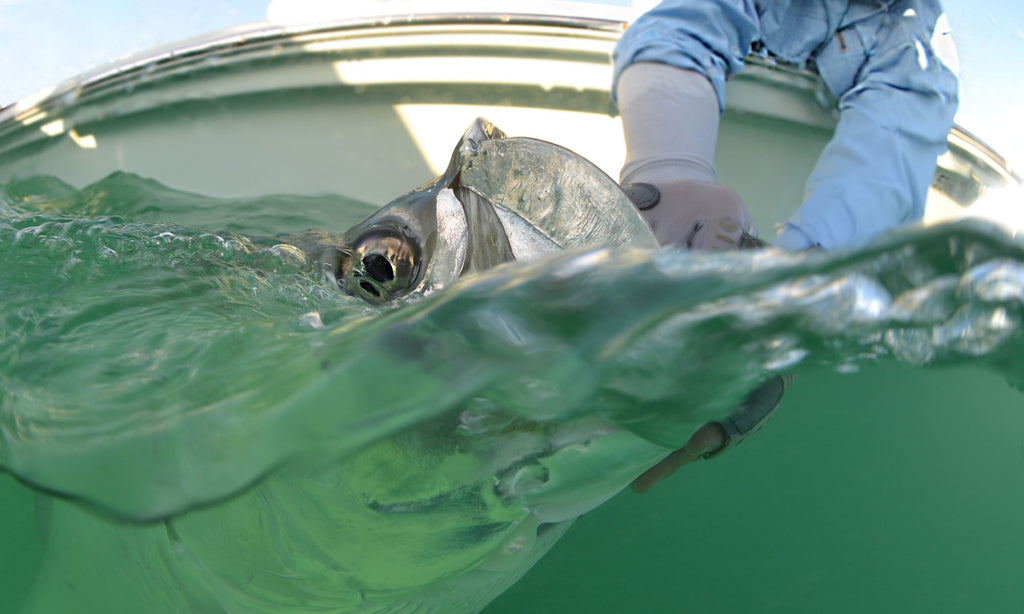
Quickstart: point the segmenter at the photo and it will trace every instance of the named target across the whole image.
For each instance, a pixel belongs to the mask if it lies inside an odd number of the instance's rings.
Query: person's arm
[[[944,151],[957,105],[957,78],[935,55],[929,43],[934,25],[924,15],[900,8],[871,20],[840,31],[817,57],[819,71],[831,90],[838,93],[840,118],[836,131],[820,157],[808,181],[806,199],[800,210],[783,228],[774,244],[793,251],[818,246],[829,249],[862,245],[884,232],[922,217],[928,189],[935,171],[937,156]]]
[[[621,115],[626,146],[626,159],[619,179],[662,245],[694,249],[726,249],[748,244],[755,233],[744,205],[733,191],[717,183],[713,163],[720,115],[724,106],[725,79],[743,68],[743,59],[757,30],[753,3],[741,0],[668,0],[639,18],[625,34],[616,49],[613,91]]]
[[[745,207],[734,191],[717,184],[713,163],[720,115],[724,107],[724,81],[744,67],[742,61],[757,30],[752,2],[724,0],[672,0],[663,3],[633,24],[616,49],[615,94],[621,115],[628,154],[619,179],[662,245],[688,249],[728,249],[759,244],[749,236],[754,231]],[[763,422],[777,406],[789,381],[776,377],[754,391],[737,410],[720,421],[708,423],[696,431],[687,443],[633,481],[632,488],[641,493],[688,463],[716,455],[743,440]]]
[[[703,74],[710,82],[716,94],[720,113],[725,107],[725,80],[743,69],[743,61],[758,33],[757,16],[753,0],[665,0],[636,20],[622,36],[613,54],[614,68],[612,98],[618,103],[617,86],[621,73],[632,64],[645,62],[662,64]]]

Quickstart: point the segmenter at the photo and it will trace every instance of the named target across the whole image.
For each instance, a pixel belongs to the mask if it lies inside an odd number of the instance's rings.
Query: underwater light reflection
[[[52,95],[57,89],[57,85],[55,84],[44,88],[40,89],[19,101],[14,106],[15,114],[19,116],[28,113],[32,113],[38,110],[38,104]]]
[[[50,137],[57,137],[67,132],[70,139],[79,147],[85,149],[97,149],[97,140],[93,134],[81,135],[73,128],[67,129],[66,123],[64,119],[56,119],[41,126],[40,129],[44,134]]]
[[[41,126],[40,129],[46,136],[54,137],[64,133],[65,129],[65,123],[63,119],[56,119]]]
[[[48,115],[45,111],[41,111],[36,108],[33,108],[16,116],[14,120],[21,122],[23,125],[28,126],[33,124],[46,118]]]
[[[549,60],[541,64],[532,59],[446,56],[432,56],[419,58],[342,60],[333,63],[333,68],[340,82],[352,85],[408,84],[423,83],[469,83],[511,85],[520,84],[550,90],[557,86],[583,90],[601,90],[607,87],[610,73],[609,66],[561,60]]]
[[[97,142],[95,136],[91,134],[87,135],[79,135],[75,129],[68,130],[68,135],[75,144],[84,149],[95,149],[97,146]]]
[[[481,32],[474,28],[463,33],[457,44],[461,47],[479,47],[495,48],[507,52],[508,49],[525,50],[535,49],[549,51],[552,45],[551,37],[500,34],[500,30]],[[316,53],[374,49],[379,50],[383,46],[378,38],[362,39],[353,37],[337,38],[337,34],[332,33],[330,39],[325,39],[320,35],[308,35],[296,36],[293,40],[300,42],[309,41],[302,46],[305,51]],[[389,36],[387,40],[387,49],[410,49],[421,50],[426,47],[452,47],[453,41],[450,34],[430,34],[431,28],[416,29],[410,36]],[[573,41],[572,51],[579,51],[603,54],[607,54],[607,43],[603,41],[590,41],[582,39]]]

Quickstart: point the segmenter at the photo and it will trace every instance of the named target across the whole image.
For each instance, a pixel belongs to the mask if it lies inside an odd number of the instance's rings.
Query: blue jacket
[[[957,105],[957,78],[935,55],[930,44],[936,21],[942,10],[937,0],[665,0],[631,25],[615,49],[615,84],[622,69],[635,62],[656,62],[701,72],[710,79],[724,108],[725,80],[743,69],[743,58],[756,40],[780,60],[802,65],[811,61],[837,100],[840,116],[836,130],[808,179],[806,200],[775,242],[782,247],[799,250],[813,245],[835,248],[859,245],[896,226],[921,218],[938,155],[944,151]]]

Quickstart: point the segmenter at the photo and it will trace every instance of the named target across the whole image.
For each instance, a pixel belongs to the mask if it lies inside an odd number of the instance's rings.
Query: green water
[[[559,254],[534,263],[501,267],[427,297],[412,297],[396,308],[376,308],[338,292],[330,264],[315,255],[338,234],[376,207],[332,198],[273,197],[233,202],[186,194],[122,173],[80,191],[45,177],[9,183],[0,195],[0,435],[0,552],[0,611],[474,612],[500,593],[550,547],[577,515],[591,509],[526,576],[486,608],[485,612],[708,612],[1019,611],[1024,551],[1024,419],[1020,393],[1006,381],[1021,382],[1024,247],[989,228],[966,225],[905,233],[860,253],[792,256],[772,252],[699,256],[611,249]],[[627,491],[598,506],[707,420],[720,416],[770,372],[798,373],[779,413],[762,432],[721,458],[690,467],[642,497]]]
[[[997,376],[969,368],[922,370],[884,364],[848,376],[821,369],[801,374],[776,416],[758,435],[713,462],[685,469],[643,496],[627,491],[586,516],[520,581],[485,610],[486,614],[593,612],[801,612],[978,612],[1013,613],[1024,600],[1021,574],[1024,545],[1024,420],[1020,395]]]

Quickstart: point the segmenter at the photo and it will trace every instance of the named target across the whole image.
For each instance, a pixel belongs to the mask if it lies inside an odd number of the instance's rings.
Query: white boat
[[[509,135],[541,138],[571,148],[616,178],[624,153],[621,125],[608,93],[611,75],[610,52],[627,23],[616,18],[556,14],[567,7],[555,3],[549,14],[422,12],[402,15],[400,3],[372,4],[376,11],[397,5],[384,15],[367,14],[308,25],[262,23],[220,32],[124,61],[43,91],[0,112],[0,180],[48,174],[81,188],[117,170],[135,173],[177,189],[227,197],[285,194],[336,194],[379,205],[437,175],[446,166],[451,142],[479,115],[489,119]],[[834,105],[817,75],[752,55],[745,71],[730,81],[716,162],[720,181],[736,190],[749,206],[757,226],[768,235],[775,223],[787,219],[801,201],[807,175],[836,124]],[[957,126],[949,134],[949,152],[940,157],[925,212],[927,223],[976,211],[1010,220],[1003,210],[974,206],[1006,188],[1019,189],[1020,179],[993,150]],[[587,5],[569,5],[578,15]]]

